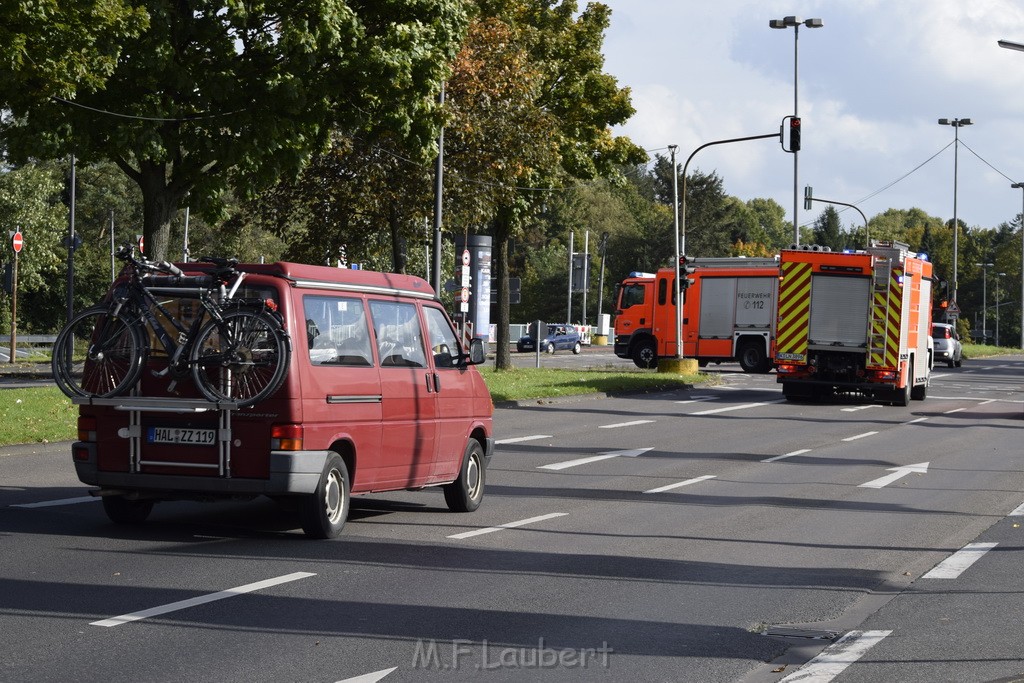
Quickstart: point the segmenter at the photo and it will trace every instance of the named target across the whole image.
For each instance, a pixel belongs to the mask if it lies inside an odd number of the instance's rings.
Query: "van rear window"
[[[363,301],[357,298],[335,296],[305,295],[303,299],[304,316],[306,325],[306,342],[309,352],[310,360],[313,365],[373,366],[373,357],[367,318]]]

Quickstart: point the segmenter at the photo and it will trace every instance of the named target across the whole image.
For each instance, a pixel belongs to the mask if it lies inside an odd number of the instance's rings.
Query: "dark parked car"
[[[934,344],[934,354],[935,362],[946,362],[949,368],[962,366],[962,345],[958,334],[952,325],[943,323],[932,323],[932,336]]]
[[[547,328],[547,333],[540,343],[540,350],[550,354],[558,350],[567,350],[571,349],[574,354],[579,354],[582,349],[580,334],[572,325],[564,324],[549,324]],[[517,352],[534,352],[536,348],[533,336],[528,334],[520,338],[517,343]]]

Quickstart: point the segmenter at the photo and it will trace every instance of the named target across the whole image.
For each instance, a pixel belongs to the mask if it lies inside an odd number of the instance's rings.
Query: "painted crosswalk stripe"
[[[77,504],[102,500],[98,497],[88,496],[76,497],[31,503],[19,504],[13,504],[9,507],[26,508],[37,508]]]
[[[1024,516],[1024,503],[1023,503],[1009,513],[1009,516]]]
[[[869,404],[860,406],[846,408],[840,409],[844,412],[855,412],[867,409],[881,407],[880,405],[876,404]]]
[[[929,418],[926,417],[920,417],[913,419],[903,423],[905,425],[910,425],[925,421]]]
[[[606,425],[599,425],[599,428],[604,429],[609,429],[625,427],[653,423],[655,420],[636,420],[632,421],[626,422]]]
[[[762,460],[761,462],[767,463],[776,461],[810,452],[811,449],[801,449],[782,455],[776,456]]]
[[[715,474],[702,476],[664,486],[646,491],[643,493],[650,494],[664,492],[685,486],[716,478]]]
[[[582,465],[609,459],[621,457],[637,457],[651,450],[651,446],[646,448],[632,449],[609,452],[593,456],[589,456],[572,460],[540,466],[538,469],[544,469],[558,471]]]
[[[971,543],[944,560],[922,576],[922,578],[935,579],[954,579],[958,577],[967,569],[998,544],[993,542],[985,543]]]
[[[871,431],[845,438],[840,441],[849,442],[853,441],[870,436],[878,434],[878,431]]]
[[[550,435],[533,435],[529,436],[519,437],[499,440],[495,441],[495,445],[499,445],[516,443],[536,440],[554,438]]]
[[[95,626],[111,627],[188,608],[199,605],[252,592],[281,584],[315,576],[315,573],[303,572],[296,572],[290,574],[233,588],[164,605],[90,623]]]
[[[727,412],[746,409],[768,405],[770,402],[757,402],[755,403],[741,404],[691,413],[691,415],[697,416],[717,414]]]
[[[515,528],[567,515],[569,513],[551,513],[542,515],[501,525],[492,527],[488,527],[460,533],[448,536],[448,538],[455,539],[463,539],[496,532],[501,530]]]
[[[964,411],[967,409],[965,408],[957,408],[947,411],[946,411],[942,414],[952,414]]]
[[[873,647],[890,634],[892,630],[873,630],[871,631],[850,631],[820,653],[800,669],[782,679],[781,683],[827,683],[831,681],[848,667],[857,661]]]

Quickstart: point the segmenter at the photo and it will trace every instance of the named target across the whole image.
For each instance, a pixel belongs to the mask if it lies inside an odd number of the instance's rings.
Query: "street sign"
[[[15,253],[19,253],[22,249],[23,245],[23,236],[20,230],[13,232],[12,241],[12,246]]]
[[[950,301],[946,309],[947,313],[957,315],[961,312],[955,301]]]
[[[144,235],[136,235],[137,243],[140,254],[144,253]]]
[[[469,250],[465,249],[462,254],[462,263],[465,267],[470,265],[470,259],[471,255]]]
[[[470,291],[468,287],[463,287],[461,290],[461,302],[468,302],[470,295]]]

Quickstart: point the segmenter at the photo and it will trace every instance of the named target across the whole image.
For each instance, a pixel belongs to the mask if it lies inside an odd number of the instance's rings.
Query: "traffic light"
[[[790,152],[798,152],[801,148],[801,118],[793,116],[795,117],[790,117]]]
[[[680,257],[680,279],[681,277],[680,287],[684,290],[695,283],[695,279],[691,276],[695,273],[696,268],[691,262],[691,258],[684,255],[685,256]]]

